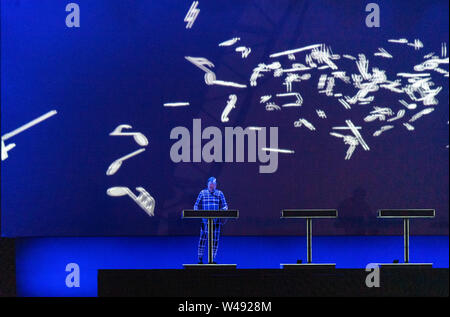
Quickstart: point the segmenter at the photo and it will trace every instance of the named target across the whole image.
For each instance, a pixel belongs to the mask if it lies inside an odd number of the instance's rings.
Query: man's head
[[[207,182],[207,186],[209,191],[213,192],[216,188],[217,181],[215,177],[210,177]]]

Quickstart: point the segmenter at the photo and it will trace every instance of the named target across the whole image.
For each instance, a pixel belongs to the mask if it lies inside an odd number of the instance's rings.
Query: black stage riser
[[[268,297],[362,296],[449,296],[449,269],[431,269],[403,268],[401,269],[380,269],[380,288],[368,288],[365,283],[368,272],[361,269],[302,270],[258,269],[216,270],[98,270],[98,296],[106,296],[192,297]]]

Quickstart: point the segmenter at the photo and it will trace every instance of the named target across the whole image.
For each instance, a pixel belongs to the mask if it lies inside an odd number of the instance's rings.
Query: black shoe
[[[214,261],[210,264],[216,264],[218,263]]]
[[[203,263],[202,259],[199,259],[198,264],[203,264]]]

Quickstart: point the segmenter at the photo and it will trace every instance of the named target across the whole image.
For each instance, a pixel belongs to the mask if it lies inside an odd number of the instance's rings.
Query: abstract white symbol
[[[403,123],[403,124],[409,131],[413,131],[415,129],[414,126],[410,125],[412,124],[407,123]]]
[[[412,116],[412,117],[409,121],[410,123],[414,122],[423,116],[429,114],[434,111],[434,108],[425,108],[416,114]]]
[[[251,49],[250,47],[240,46],[235,49],[236,52],[241,53],[241,57],[243,58],[247,58],[250,53],[251,53]]]
[[[8,151],[9,151],[17,145],[14,143],[10,143],[12,144],[5,145],[4,141],[5,141],[24,131],[41,122],[57,114],[57,110],[52,110],[41,116],[33,120],[28,123],[23,125],[16,129],[8,133],[7,133],[1,137],[2,142],[1,145],[1,159],[2,161],[7,159],[8,157]]]
[[[261,96],[260,99],[260,103],[264,103],[270,100],[272,97],[271,95],[263,95],[265,96]]]
[[[378,130],[374,132],[373,136],[376,137],[380,136],[382,133],[386,131],[394,128],[394,126],[390,125],[385,125],[387,126],[383,126]]]
[[[134,139],[137,144],[141,146],[146,146],[148,145],[148,141],[146,137],[142,133],[138,132],[123,132],[124,129],[132,129],[132,126],[127,124],[122,124],[118,126],[108,135],[113,136],[133,136]]]
[[[185,20],[183,21],[187,23],[186,28],[190,29],[194,23],[200,11],[200,9],[197,9],[198,3],[198,1],[194,1],[191,6],[184,19]]]
[[[406,44],[409,46],[413,46],[415,50],[419,50],[419,49],[423,48],[423,44],[419,39],[415,39],[414,42],[415,43],[410,43]]]
[[[171,103],[164,103],[164,107],[179,107],[188,106],[191,104],[188,102],[173,102]]]
[[[318,109],[317,108],[316,112],[319,118],[324,119],[328,118],[327,117],[325,111]]]
[[[297,48],[298,49],[289,50],[273,54],[270,55],[271,58],[282,56],[295,54],[304,51],[311,50],[315,48],[318,48],[322,46],[322,44],[313,44],[315,45],[310,45],[305,47]]]
[[[222,42],[219,44],[219,47],[231,46],[233,45],[241,39],[238,37],[235,38],[233,38],[229,40]]]
[[[442,58],[446,58],[447,56],[447,43],[445,42],[444,41],[441,45],[441,56]]]
[[[346,120],[347,127],[333,127],[332,130],[350,130],[354,135],[344,135],[335,132],[331,132],[330,135],[340,138],[342,138],[345,144],[349,145],[345,159],[345,160],[349,160],[352,156],[353,153],[358,145],[361,145],[365,151],[369,151],[370,149],[369,147],[362,137],[358,130],[363,129],[360,127],[355,127],[351,120]]]
[[[395,43],[403,44],[407,44],[408,42],[409,41],[405,38],[400,38],[402,39],[389,39],[388,42]]]
[[[287,97],[294,96],[296,97],[296,101],[293,103],[291,103],[283,104],[282,107],[297,107],[302,106],[303,100],[303,99],[299,93],[281,93],[283,94],[278,94],[275,96],[280,97]]]
[[[225,108],[222,113],[221,117],[221,121],[224,122],[224,123],[229,121],[229,120],[228,116],[232,109],[234,109],[236,104],[237,98],[237,96],[233,94],[229,96],[229,99]]]
[[[376,56],[378,56],[386,58],[392,58],[394,57],[383,48],[379,48],[379,51],[373,54]]]
[[[274,148],[270,148],[265,147],[261,148],[261,150],[271,152],[284,153],[289,154],[293,154],[296,153],[292,150],[282,149]]]
[[[279,106],[272,102],[268,103],[267,103],[265,107],[266,111],[281,110],[281,108]]]
[[[228,116],[233,108],[234,109],[236,106],[237,96],[235,95],[230,95],[226,106],[222,113],[221,121],[223,122],[227,122],[231,120],[228,117]]]
[[[120,158],[111,163],[107,170],[106,175],[110,176],[111,175],[115,174],[120,168],[122,165],[123,161],[124,161],[141,153],[146,150],[143,148],[142,148]]]
[[[301,118],[300,119],[294,122],[294,127],[298,128],[299,127],[304,126],[310,130],[313,131],[317,130],[316,129],[310,122],[305,119]]]
[[[136,190],[140,193],[137,197],[128,187],[124,187],[118,186],[120,187],[112,187],[107,190],[107,195],[114,197],[118,197],[127,195],[131,198],[150,216],[154,216],[155,201],[153,197],[142,187],[136,187]]]
[[[205,77],[204,75],[205,83],[208,85],[217,85],[228,86],[238,88],[244,88],[248,87],[246,85],[238,84],[233,82],[229,82],[220,80],[216,80],[216,74],[207,67],[214,67],[214,64],[207,59],[202,57],[194,57],[186,56],[185,59],[186,59],[193,64],[205,72]]]

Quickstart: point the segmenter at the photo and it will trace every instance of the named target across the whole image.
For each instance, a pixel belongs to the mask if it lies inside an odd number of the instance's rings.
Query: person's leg
[[[213,235],[213,258],[215,259],[217,254],[219,241],[220,235],[221,226],[221,222],[219,221],[218,221],[214,223],[213,228],[214,228]]]
[[[198,260],[200,264],[202,262],[206,244],[207,242],[207,233],[208,235],[207,224],[203,221],[202,220],[200,232],[200,237],[198,247]]]

